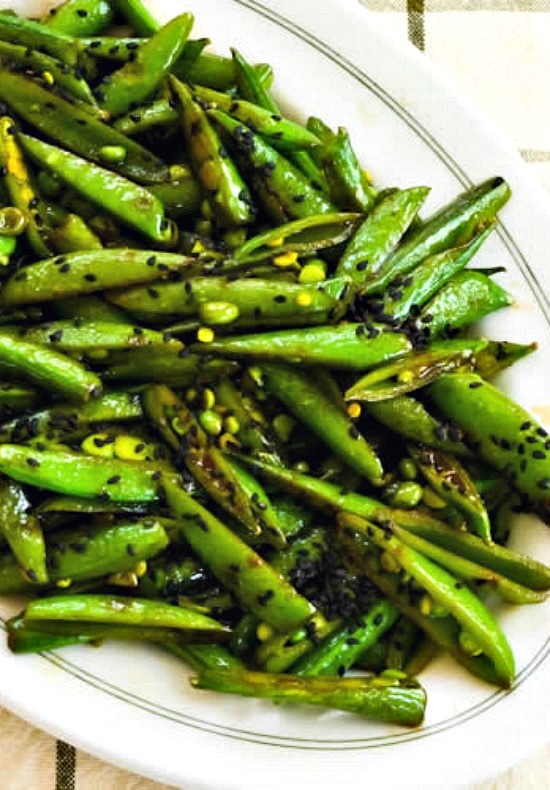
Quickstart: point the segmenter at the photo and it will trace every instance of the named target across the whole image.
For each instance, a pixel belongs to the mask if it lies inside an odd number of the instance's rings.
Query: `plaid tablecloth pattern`
[[[526,163],[550,192],[550,0],[359,0],[391,35],[407,39],[450,74],[464,93],[476,100],[484,113],[518,149]],[[34,728],[0,708],[0,786],[5,790],[161,790],[167,787],[110,766]],[[548,786],[550,774],[550,746],[546,750],[492,781],[478,786],[474,790],[540,790]]]

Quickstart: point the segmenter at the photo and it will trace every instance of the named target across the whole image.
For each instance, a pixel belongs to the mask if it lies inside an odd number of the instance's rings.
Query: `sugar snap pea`
[[[114,8],[136,31],[140,36],[151,36],[159,30],[160,24],[146,7],[140,0],[114,0]]]
[[[92,322],[77,319],[70,321],[54,321],[22,330],[22,336],[28,341],[49,346],[65,352],[89,352],[98,349],[112,350],[151,347],[161,347],[176,351],[181,350],[183,346],[180,341],[156,331],[138,326],[127,326],[123,324],[99,321]]]
[[[204,358],[194,354],[186,355],[186,349],[183,350],[183,356],[170,352],[161,353],[157,350],[139,349],[133,351],[125,352],[123,360],[115,362],[102,371],[102,378],[106,381],[158,382],[177,387],[185,387],[195,384],[201,385],[218,380],[220,376],[232,373],[238,366],[228,360],[219,360]]]
[[[38,518],[31,511],[31,505],[21,487],[13,483],[1,480],[0,485],[0,531],[7,541],[22,572],[29,581],[43,584],[47,582],[48,576],[46,566],[46,553],[43,534]]]
[[[45,14],[42,20],[43,25],[47,28],[74,37],[92,36],[98,34],[111,23],[114,17],[112,4],[106,0],[66,0],[61,5],[51,9],[49,13]]]
[[[70,66],[76,65],[78,57],[78,50],[72,37],[47,27],[33,20],[2,12],[0,16],[0,39],[32,49],[45,52]]]

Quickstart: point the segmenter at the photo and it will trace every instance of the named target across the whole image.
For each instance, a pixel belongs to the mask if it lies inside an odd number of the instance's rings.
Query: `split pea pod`
[[[350,622],[345,623],[342,628],[331,635],[318,646],[308,653],[292,667],[292,673],[304,677],[315,677],[335,675],[343,675],[346,670],[352,667],[361,654],[370,648],[392,627],[399,615],[398,610],[388,601],[382,600],[375,603],[365,612]]]
[[[467,269],[457,274],[440,289],[424,307],[415,321],[415,326],[433,338],[443,335],[451,336],[459,330],[477,321],[495,311],[508,306],[513,302],[512,296],[491,278],[479,271]]]
[[[166,499],[174,517],[178,519],[180,534],[227,589],[231,591],[243,606],[274,628],[285,633],[306,623],[315,612],[314,606],[304,598],[276,571],[267,564],[259,555],[196,501],[187,495],[174,479],[165,479],[164,484]]]
[[[187,279],[180,283],[164,283],[152,289],[139,287],[108,294],[108,300],[142,320],[156,322],[179,318],[196,318],[202,323],[214,326],[281,325],[296,325],[321,323],[341,318],[350,300],[351,293],[346,278],[328,280],[317,284],[288,283],[256,278],[245,278],[235,279],[210,276]]]
[[[116,149],[120,155],[117,162],[110,157],[109,168],[132,180],[146,184],[162,183],[170,179],[169,169],[159,158],[111,126],[92,116],[89,111],[69,102],[24,76],[2,69],[0,73],[0,99],[7,103],[13,113],[22,118],[46,137],[58,143],[65,148],[99,165],[106,164],[109,153]]]
[[[312,186],[310,181],[290,162],[283,157],[259,135],[232,117],[218,110],[211,110],[207,112],[227,134],[244,164],[246,170],[251,172],[252,180],[264,208],[273,220],[280,223],[322,213],[334,213],[336,209],[333,204]]]
[[[55,492],[89,498],[103,496],[114,501],[127,502],[147,502],[156,500],[158,492],[158,484],[161,474],[156,466],[105,458],[82,455],[74,452],[44,451],[19,445],[3,444],[0,448],[0,472],[17,481]]]
[[[484,605],[465,584],[421,554],[379,528],[357,517],[343,513],[339,518],[340,534],[358,565],[392,602],[407,616],[416,622],[439,644],[449,650],[456,659],[474,673],[505,687],[511,684],[515,671],[514,658],[501,628]],[[395,560],[397,571],[402,568],[428,595],[431,601],[443,608],[440,618],[423,614],[422,593],[412,591],[401,579],[399,572],[386,572],[380,564],[379,550]],[[378,552],[371,553],[373,545],[377,547]]]
[[[405,319],[413,309],[418,310],[436,294],[450,279],[467,265],[478,251],[487,237],[494,229],[496,223],[493,222],[466,244],[431,256],[422,261],[408,277],[402,278],[390,284],[383,302],[383,313],[401,321]]]
[[[467,457],[472,454],[463,442],[463,432],[455,424],[435,418],[427,409],[423,403],[407,394],[384,400],[362,403],[362,407],[366,413],[391,430],[409,440],[432,447],[455,456]]]
[[[183,347],[180,341],[153,330],[136,326],[127,326],[123,324],[96,321],[88,322],[76,319],[72,321],[53,321],[43,325],[38,325],[22,330],[21,335],[27,341],[44,345],[66,352],[92,352],[96,350],[114,350],[150,347],[160,347],[177,351]]]
[[[313,376],[299,369],[271,363],[263,363],[262,368],[266,390],[282,401],[289,411],[308,427],[353,469],[366,477],[373,485],[380,485],[383,477],[382,464],[375,452],[348,416],[335,405],[317,384]]]
[[[82,77],[78,76],[76,69],[64,65],[57,60],[42,52],[36,51],[30,51],[26,47],[0,40],[0,64],[8,69],[13,63],[31,70],[35,73],[81,101],[93,104],[94,100],[92,92],[88,84]]]
[[[121,176],[68,152],[27,135],[19,135],[19,139],[24,149],[39,165],[48,169],[92,202],[99,205],[121,221],[156,242],[170,244],[174,241],[174,227],[164,218],[164,208],[158,199],[143,187],[133,183]]]
[[[141,398],[145,414],[169,445],[179,456],[191,474],[218,504],[242,523],[249,534],[258,535],[261,531],[260,523],[261,513],[258,504],[258,493],[251,497],[248,484],[243,486],[241,477],[216,446],[210,442],[208,437],[195,416],[169,387],[161,385],[153,385],[145,389]]]
[[[112,249],[106,250],[81,251],[46,259],[30,265],[11,276],[0,293],[0,303],[4,305],[15,305],[49,301],[87,294],[97,291],[166,279],[182,277],[186,274],[195,272],[202,267],[199,259],[174,253],[129,249]]]
[[[24,612],[24,622],[39,625],[43,621],[59,621],[106,624],[155,628],[169,628],[190,632],[200,641],[201,636],[217,635],[221,637],[229,633],[229,629],[211,618],[194,610],[160,601],[105,594],[94,594],[72,595],[68,595],[47,597],[29,602]]]
[[[46,566],[46,553],[43,534],[38,518],[31,512],[31,505],[21,487],[13,483],[1,480],[0,485],[0,531],[7,541],[22,572],[29,581],[43,584],[47,582],[48,576]]]
[[[6,186],[13,205],[23,213],[26,221],[26,237],[36,255],[40,257],[45,257],[51,254],[48,236],[48,228],[45,222],[43,205],[26,163],[17,138],[15,124],[11,118],[5,116],[0,119],[0,163]]]
[[[101,107],[114,116],[120,115],[128,110],[131,105],[147,99],[157,87],[159,82],[177,60],[182,51],[193,24],[193,16],[189,13],[183,13],[170,21],[141,46],[136,52],[136,57],[111,74],[101,85]]]
[[[361,291],[368,276],[376,274],[388,256],[396,246],[416,216],[419,209],[429,193],[429,189],[425,187],[417,187],[406,190],[398,190],[381,199],[359,227],[344,251],[336,270],[338,275],[350,277],[354,285]]]
[[[97,397],[102,392],[102,383],[99,377],[88,370],[75,360],[52,349],[18,338],[14,338],[10,332],[0,332],[0,369],[4,370],[28,380],[40,387],[57,393],[72,401],[85,401],[92,397]]]
[[[42,24],[47,28],[66,35],[75,37],[92,36],[98,34],[112,22],[114,15],[112,4],[106,0],[66,0],[62,4],[50,10],[42,19]]]
[[[409,445],[408,450],[419,470],[439,496],[462,512],[472,531],[487,542],[491,542],[491,527],[488,513],[474,483],[461,463],[452,456],[435,449],[423,446],[418,447]]]
[[[412,345],[406,335],[394,332],[388,332],[375,326],[353,323],[344,323],[339,325],[290,329],[215,339],[205,347],[192,347],[198,353],[210,353],[224,357],[278,361],[296,365],[305,364],[332,367],[345,370],[364,370],[394,359],[404,356],[412,350]]]
[[[416,681],[406,679],[376,678],[363,678],[298,677],[293,675],[275,674],[245,670],[204,670],[192,681],[193,687],[247,696],[271,699],[278,703],[309,704],[351,712],[369,719],[390,722],[406,726],[417,726],[422,723],[426,702],[426,693]]]
[[[46,537],[46,552],[49,584],[58,588],[69,587],[75,582],[99,579],[110,574],[133,570],[137,564],[157,555],[168,546],[168,539],[164,527],[152,517],[144,520],[99,526],[85,526],[58,531]],[[0,560],[0,591],[5,594],[32,590],[34,585],[24,579],[15,560],[9,556],[3,556]]]
[[[194,99],[190,88],[172,77],[170,83],[179,111],[190,159],[196,176],[208,196],[209,205],[220,227],[233,228],[250,223],[254,217],[250,194],[235,165],[223,147],[218,135],[201,106]]]
[[[430,385],[427,393],[430,398],[445,415],[456,422],[464,431],[468,442],[474,442],[482,458],[501,472],[514,487],[526,496],[529,502],[546,519],[550,518],[550,452],[547,447],[548,435],[546,429],[539,425],[527,411],[490,383],[473,373],[457,373],[447,375]]]
[[[369,294],[381,293],[396,277],[406,275],[428,256],[465,243],[488,221],[493,220],[497,213],[510,197],[510,187],[501,177],[496,177],[471,188],[430,217],[411,233],[406,242],[399,246],[384,262],[378,271],[365,281],[365,292]]]

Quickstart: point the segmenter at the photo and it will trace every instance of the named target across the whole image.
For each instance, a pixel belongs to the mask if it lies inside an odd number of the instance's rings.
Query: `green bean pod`
[[[88,199],[105,209],[123,222],[154,241],[161,243],[170,243],[173,238],[174,229],[164,217],[164,207],[148,190],[129,181],[125,178],[66,151],[26,135],[19,135],[19,139],[24,149],[39,165],[48,169]]]
[[[128,112],[130,105],[143,101],[151,95],[164,75],[168,73],[180,55],[191,30],[194,19],[192,14],[184,13],[172,19],[139,48],[136,52],[136,57],[111,74],[101,85],[101,107],[114,116]]]
[[[360,655],[371,647],[390,629],[397,619],[399,614],[397,609],[389,601],[382,600],[375,603],[363,614],[344,624],[341,629],[332,634],[317,647],[307,654],[292,667],[292,673],[304,677],[313,677],[343,675],[346,670],[353,666]]]
[[[446,416],[454,420],[464,431],[469,442],[475,442],[477,450],[483,459],[499,470],[514,487],[526,496],[531,505],[546,519],[550,518],[550,452],[547,448],[548,433],[518,404],[513,401],[504,393],[474,373],[457,373],[443,377],[428,388],[428,396]]]
[[[402,395],[387,400],[364,403],[362,405],[368,415],[374,418],[388,428],[407,439],[459,457],[469,457],[471,452],[462,441],[463,432],[453,424],[437,419],[427,410],[424,404],[408,395]]]
[[[497,213],[510,197],[510,188],[502,178],[498,177],[486,181],[468,190],[433,215],[410,234],[406,242],[398,247],[383,263],[379,270],[366,280],[364,291],[369,294],[381,293],[396,277],[406,275],[428,256],[468,242],[487,221],[493,220]]]
[[[337,407],[333,403],[319,387],[312,376],[298,369],[265,362],[262,366],[266,389],[282,401],[289,410],[293,414],[305,424],[354,470],[363,475],[374,485],[381,485],[383,476],[382,464],[375,452],[358,430],[349,417]]]
[[[390,722],[406,726],[418,726],[423,720],[427,694],[415,681],[384,678],[359,678],[301,677],[244,670],[204,670],[192,681],[193,687],[254,697],[267,698],[279,703],[310,704],[347,711],[371,719]]]
[[[251,222],[254,216],[250,194],[235,165],[224,150],[217,133],[212,126],[204,110],[194,99],[190,88],[172,77],[170,82],[178,107],[191,162],[196,176],[208,196],[210,207],[220,227],[237,227]]]
[[[478,321],[485,316],[499,309],[509,306],[514,299],[500,286],[482,272],[468,269],[457,274],[441,288],[437,294],[426,304],[414,323],[416,328],[433,338],[443,335],[451,337],[460,329]]]
[[[491,527],[489,517],[482,499],[474,483],[463,466],[453,457],[438,450],[423,446],[417,447],[409,444],[408,450],[416,465],[428,482],[441,498],[450,503],[463,513],[473,532],[487,542],[491,542]]]
[[[406,190],[398,190],[381,199],[356,231],[338,263],[337,275],[350,277],[357,288],[361,291],[369,275],[375,275],[407,230],[429,193],[429,189],[425,187],[417,187]]]
[[[232,592],[241,604],[275,629],[285,633],[306,623],[315,612],[313,605],[295,591],[283,576],[272,568],[252,549],[197,502],[187,495],[175,480],[164,480],[164,488],[167,501],[173,515],[178,519],[180,532],[185,540],[228,590]]]
[[[24,119],[47,138],[53,140],[74,153],[83,156],[99,165],[106,163],[105,151],[114,148],[125,152],[125,156],[118,161],[109,161],[109,168],[132,180],[146,184],[162,183],[170,179],[169,168],[159,159],[137,143],[90,114],[88,110],[70,103],[54,93],[43,88],[35,82],[21,75],[2,69],[0,73],[0,100],[5,101],[16,115]]]
[[[252,173],[252,179],[261,200],[263,207],[273,220],[279,223],[325,213],[335,213],[336,209],[322,194],[318,192],[296,167],[286,160],[261,137],[230,116],[218,110],[211,110],[207,112],[228,135],[246,166]]]
[[[46,565],[46,553],[43,534],[38,518],[30,512],[31,506],[20,486],[9,482],[0,481],[0,531],[7,541],[22,572],[29,581],[41,584],[47,583],[48,577]]]
[[[305,364],[310,365],[328,366],[345,370],[364,370],[405,355],[413,349],[408,338],[403,334],[385,331],[377,327],[354,323],[344,323],[336,326],[325,326],[291,329],[216,339],[204,347],[193,346],[193,351],[237,358],[279,361],[295,365]]]
[[[67,399],[81,402],[100,395],[102,390],[102,383],[97,375],[87,370],[79,363],[71,358],[52,349],[18,338],[14,338],[10,332],[0,332],[0,368],[28,380],[44,389],[58,393]]]

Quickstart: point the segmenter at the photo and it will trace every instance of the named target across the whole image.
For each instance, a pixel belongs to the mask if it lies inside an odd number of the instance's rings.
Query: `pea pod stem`
[[[311,678],[246,671],[203,670],[192,682],[195,688],[209,689],[223,692],[271,699],[276,702],[311,704],[339,709],[377,720],[392,722],[407,726],[418,726],[423,720],[426,698],[424,690],[414,681],[403,681],[373,678]]]

